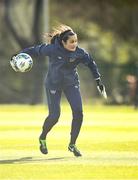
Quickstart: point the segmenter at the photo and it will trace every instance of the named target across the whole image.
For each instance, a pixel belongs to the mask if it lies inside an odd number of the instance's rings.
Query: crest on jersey
[[[69,62],[73,62],[77,59],[74,58],[71,58],[70,57]]]

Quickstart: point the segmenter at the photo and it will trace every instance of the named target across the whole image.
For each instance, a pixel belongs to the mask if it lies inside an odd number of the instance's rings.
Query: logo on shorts
[[[78,89],[80,87],[77,85],[75,85],[75,88]]]
[[[56,94],[56,90],[50,90],[51,95],[52,94]]]
[[[60,56],[58,56],[58,59],[62,59],[62,57]]]

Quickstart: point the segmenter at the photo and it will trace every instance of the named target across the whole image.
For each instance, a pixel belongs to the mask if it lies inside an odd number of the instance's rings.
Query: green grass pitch
[[[47,114],[47,107],[42,105],[43,106],[5,105],[1,105],[0,108],[0,180],[116,180],[138,180],[138,111],[134,110],[133,107],[125,106],[96,106],[84,105],[84,122],[78,139],[77,144],[83,156],[78,158],[74,157],[72,153],[67,150],[70,135],[71,117],[71,112],[68,105],[62,105],[61,112],[61,116],[59,122],[48,135],[47,142],[49,153],[47,156],[40,153],[38,139],[44,119]]]

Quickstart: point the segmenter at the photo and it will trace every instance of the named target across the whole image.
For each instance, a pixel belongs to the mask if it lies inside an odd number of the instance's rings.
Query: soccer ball
[[[18,72],[25,72],[29,71],[32,67],[33,65],[33,61],[31,57],[31,56],[26,53],[21,53],[17,54],[17,55],[13,57],[12,61],[10,62],[13,69]]]
[[[21,72],[25,72],[29,71],[32,67],[33,65],[33,61],[30,55],[29,55],[25,53],[21,53],[17,55],[16,58],[16,65],[19,71]]]

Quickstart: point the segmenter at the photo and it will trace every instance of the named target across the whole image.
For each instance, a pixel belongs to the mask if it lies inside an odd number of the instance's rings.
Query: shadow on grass
[[[7,160],[9,159],[5,160],[0,160],[0,164],[19,164],[32,163],[32,162],[35,163],[44,162],[53,161],[54,162],[55,161],[68,159],[70,157],[64,157],[50,158],[45,159],[47,158],[45,158],[41,159],[43,158],[38,158],[28,157],[24,157],[22,158],[17,159],[13,159]]]

